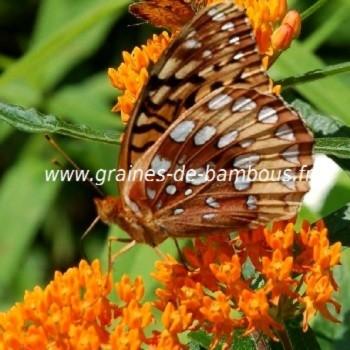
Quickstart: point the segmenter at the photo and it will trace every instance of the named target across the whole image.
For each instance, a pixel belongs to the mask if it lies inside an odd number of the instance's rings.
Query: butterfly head
[[[137,242],[144,243],[155,246],[165,239],[162,234],[155,234],[156,229],[150,220],[140,219],[135,214],[129,207],[125,205],[119,197],[108,196],[104,198],[96,198],[95,203],[100,219],[107,224],[113,224],[117,225],[130,235],[130,237]]]

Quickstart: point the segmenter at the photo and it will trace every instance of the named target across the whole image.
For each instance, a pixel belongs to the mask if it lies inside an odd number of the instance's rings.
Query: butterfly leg
[[[109,237],[108,240],[108,274],[110,274],[112,270],[113,265],[116,259],[123,254],[128,251],[133,247],[135,246],[136,242],[136,241],[131,239],[125,238]],[[114,242],[125,243],[125,246],[124,246],[119,250],[116,253],[112,254],[112,245]]]
[[[177,250],[180,261],[185,268],[189,271],[191,271],[191,267],[189,266],[183,253],[180,246],[178,241],[177,238],[173,237],[173,240],[175,244],[175,246]]]

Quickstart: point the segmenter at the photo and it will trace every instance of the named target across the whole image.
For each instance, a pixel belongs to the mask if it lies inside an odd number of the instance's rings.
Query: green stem
[[[284,350],[294,350],[293,347],[291,340],[288,334],[288,333],[284,327],[283,330],[277,331],[277,334],[280,341]]]
[[[326,0],[319,0],[316,2],[303,12],[301,16],[303,21],[312,15],[328,1]]]
[[[350,72],[350,62],[345,62],[340,64],[329,66],[325,68],[313,70],[300,75],[283,79],[276,81],[276,84],[280,84],[285,88],[293,86],[298,84],[302,84],[313,81],[325,78],[329,76],[335,75],[337,74]]]

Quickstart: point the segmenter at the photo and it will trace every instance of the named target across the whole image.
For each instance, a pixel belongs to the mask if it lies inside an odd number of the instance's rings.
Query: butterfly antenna
[[[81,237],[81,241],[85,239],[89,233],[90,233],[100,220],[100,216],[97,216],[85,231]]]
[[[76,170],[81,171],[81,168],[75,163],[73,159],[68,156],[68,155],[57,143],[50,135],[46,134],[45,137],[49,144],[64,157],[68,163],[72,165]],[[94,189],[100,196],[105,197],[105,195],[95,183],[90,178],[86,178],[87,181]],[[62,167],[60,163],[56,160],[54,160],[54,164],[59,166]]]
[[[137,23],[127,25],[128,28],[134,27],[138,27],[149,23],[145,21]]]

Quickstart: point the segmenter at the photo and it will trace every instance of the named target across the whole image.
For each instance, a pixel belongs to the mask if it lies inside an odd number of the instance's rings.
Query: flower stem
[[[284,350],[294,350],[293,347],[293,346],[287,331],[286,328],[282,328],[284,329],[277,331],[277,334],[280,341],[282,345]]]

